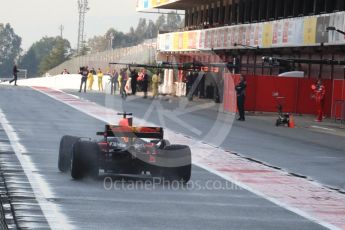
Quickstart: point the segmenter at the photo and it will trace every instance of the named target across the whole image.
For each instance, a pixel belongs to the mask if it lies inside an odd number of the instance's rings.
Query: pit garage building
[[[159,61],[180,62],[225,63],[232,63],[234,68],[229,70],[226,68],[218,70],[222,80],[222,94],[224,105],[231,95],[227,94],[233,83],[226,78],[234,78],[233,73],[240,73],[247,76],[248,84],[248,95],[246,105],[247,110],[256,111],[276,111],[274,94],[286,97],[285,111],[300,113],[313,113],[315,109],[309,86],[318,78],[323,79],[327,89],[326,112],[329,116],[336,116],[345,106],[341,107],[339,101],[345,100],[345,34],[345,2],[341,0],[201,0],[138,0],[137,11],[150,11],[163,9],[182,10],[185,14],[185,27],[178,31],[169,32],[163,31],[158,35],[157,56]],[[305,74],[303,79],[275,77],[287,71],[301,71]],[[176,81],[183,79],[180,74]]]

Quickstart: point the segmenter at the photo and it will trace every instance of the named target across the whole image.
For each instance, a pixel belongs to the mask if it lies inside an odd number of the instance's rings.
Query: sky
[[[45,36],[56,36],[60,35],[60,25],[64,26],[63,37],[69,40],[73,48],[77,46],[78,32],[78,0],[0,0],[0,23],[10,23],[15,32],[22,38],[22,49],[28,50],[31,45]],[[86,13],[85,31],[86,39],[93,37],[95,35],[104,35],[108,29],[112,27],[123,32],[128,32],[131,26],[136,27],[138,22],[139,18],[156,19],[158,15],[136,12],[136,0],[88,0],[90,10]]]

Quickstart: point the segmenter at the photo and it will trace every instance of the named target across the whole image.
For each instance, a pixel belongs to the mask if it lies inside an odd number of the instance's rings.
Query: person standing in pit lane
[[[137,87],[137,82],[138,74],[136,70],[135,69],[131,70],[129,66],[131,81],[131,83],[132,95],[136,95]]]
[[[117,75],[116,77],[117,73],[116,69],[114,69],[114,71],[113,69],[109,75],[110,75],[110,80],[111,90],[110,94],[112,95],[115,94],[116,89]]]
[[[247,84],[245,79],[243,75],[240,76],[240,81],[236,86],[235,88],[237,97],[237,106],[239,114],[239,118],[237,120],[241,121],[245,121],[245,107],[244,109],[245,102],[246,90]]]
[[[9,82],[10,84],[14,81],[15,84],[13,85],[17,86],[17,75],[19,71],[16,64],[15,66],[14,64],[13,69],[13,79],[10,81]]]
[[[89,73],[88,67],[86,65],[85,67],[81,67],[79,73],[82,77],[81,78],[80,90],[78,91],[81,92],[83,87],[84,84],[84,92],[86,92],[87,77]]]
[[[92,72],[91,70],[88,74],[87,78],[88,86],[88,90],[91,91],[93,87],[94,77],[93,73]]]
[[[126,95],[131,95],[132,93],[132,85],[131,84],[132,78],[129,76],[126,82],[125,87]]]
[[[148,75],[146,69],[143,69],[140,75],[138,81],[140,78],[142,89],[142,90],[144,94],[143,98],[145,98],[146,100],[147,96],[148,86],[149,82]]]
[[[323,116],[323,111],[325,95],[326,92],[325,87],[322,82],[320,78],[316,83],[317,84],[313,84],[312,87],[311,87],[315,96],[316,103],[317,107],[317,116],[315,120],[317,122],[322,122]]]
[[[160,78],[159,71],[155,71],[157,72],[152,76],[152,92],[153,96],[152,94],[153,98],[151,99],[155,99],[157,97],[158,99],[158,91],[160,80]]]
[[[122,69],[121,71],[120,69],[120,73],[118,79],[119,86],[120,92],[121,97],[124,99],[126,99],[127,96],[125,88],[126,82],[127,82],[126,69]]]
[[[97,72],[98,80],[98,90],[101,92],[103,92],[103,77],[104,75],[101,69],[99,67]]]

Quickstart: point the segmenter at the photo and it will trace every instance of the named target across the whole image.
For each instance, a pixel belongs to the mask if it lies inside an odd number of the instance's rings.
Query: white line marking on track
[[[0,107],[0,122],[4,130],[8,137],[12,147],[26,175],[35,195],[37,201],[40,206],[43,213],[51,229],[76,229],[62,212],[60,207],[56,204],[48,200],[54,198],[54,194],[51,190],[49,185],[43,177],[42,175],[38,174],[35,166],[31,159],[28,155],[24,155],[23,153],[28,153],[24,146],[20,142],[20,140],[15,130],[10,124]]]
[[[320,129],[328,131],[336,132],[336,130],[335,129],[327,128],[319,126],[314,126],[316,125],[310,127],[318,129]]]

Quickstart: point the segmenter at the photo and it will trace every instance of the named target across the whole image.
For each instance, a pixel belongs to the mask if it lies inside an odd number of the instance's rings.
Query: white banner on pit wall
[[[258,46],[260,47],[262,46],[263,34],[263,23],[258,23],[256,24],[255,24],[254,41],[254,46]]]
[[[256,24],[251,24],[250,29],[249,45],[252,46],[258,46],[256,45],[255,44],[254,42],[255,38],[254,40],[255,36],[255,30]]]
[[[283,34],[284,22],[283,20],[279,20],[274,22],[273,23],[273,32],[272,47],[279,47],[283,45]]]
[[[206,49],[205,48],[205,37],[206,35],[205,30],[201,30],[199,33],[199,37],[197,47],[197,49],[202,50]]]
[[[341,12],[333,14],[330,15],[330,19],[329,26],[331,26],[343,31],[345,31],[345,14],[344,12]],[[338,44],[344,44],[345,42],[345,35],[335,31],[330,31],[329,34],[329,43]]]
[[[223,49],[224,41],[224,36],[223,31],[224,31],[223,29],[219,29],[218,31],[217,29],[217,41],[216,39],[217,43],[216,48],[219,49]]]
[[[169,51],[173,50],[172,49],[172,37],[174,37],[170,34],[165,34],[165,49]]]
[[[245,42],[244,44],[248,46],[251,46],[251,37],[252,25],[250,24],[246,26],[245,35]]]
[[[200,46],[201,32],[200,30],[197,30],[195,36],[196,36],[196,40],[195,43],[196,41],[195,47],[197,50],[201,48],[199,48]]]
[[[303,45],[304,35],[304,18],[295,18],[292,20],[294,24],[294,28],[292,32],[293,37],[292,44],[290,45],[295,46],[301,46]]]
[[[212,41],[212,45],[211,43],[213,49],[219,49],[218,46],[218,34],[219,36],[218,32],[221,30],[219,29],[213,29],[212,32],[212,39],[211,37]]]
[[[234,44],[237,43],[238,43],[239,30],[239,26],[234,26],[232,30],[232,35],[231,40],[230,47],[234,47]]]
[[[240,27],[239,32],[239,37],[238,44],[246,45],[246,33],[248,25],[244,25]]]
[[[285,20],[282,20],[283,28],[282,46],[288,46],[292,45],[293,38],[294,34],[295,24],[293,19],[289,19]]]
[[[231,48],[229,47],[231,47],[233,43],[232,44],[233,31],[233,27],[227,27],[227,39],[226,37],[227,41],[226,48],[229,49]]]
[[[227,40],[228,30],[225,26],[222,30],[221,36],[222,36],[221,40],[222,42],[221,46],[224,50],[227,46]]]
[[[206,46],[208,50],[211,50],[213,47],[213,41],[214,33],[214,29],[209,29],[206,33]]]
[[[324,15],[303,17],[279,20],[270,22],[231,26],[194,31],[190,31],[165,34],[165,38],[160,36],[161,41],[159,47],[161,51],[180,51],[201,50],[245,48],[241,45],[244,45],[264,48],[279,47],[308,46],[313,45],[318,45],[323,41],[326,45],[335,44],[345,44],[345,36],[335,31],[325,32],[327,26],[333,26],[341,30],[345,30],[345,12],[332,13],[334,14]],[[237,47],[233,46],[237,43]]]
[[[164,50],[165,44],[165,39],[164,39],[165,37],[161,35],[158,35],[157,44],[157,50],[159,51]]]
[[[202,49],[205,50],[210,50],[211,48],[211,30],[205,30],[203,34],[204,42],[202,44]]]

